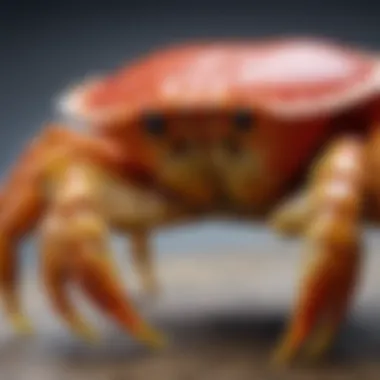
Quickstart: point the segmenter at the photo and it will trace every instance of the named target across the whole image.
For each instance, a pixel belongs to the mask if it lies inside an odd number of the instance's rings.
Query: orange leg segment
[[[123,284],[111,259],[109,244],[110,235],[108,228],[107,221],[102,213],[102,177],[96,168],[87,164],[76,163],[65,168],[60,176],[55,180],[56,190],[46,217],[57,222],[58,232],[55,238],[55,246],[61,243],[67,250],[61,253],[60,259],[67,263],[68,270],[74,281],[96,306],[106,313],[117,322],[137,339],[154,347],[161,346],[165,341],[164,337],[144,322],[127,296]],[[71,326],[79,320],[73,313],[62,313],[65,305],[56,296],[56,303],[61,314]],[[51,238],[54,236],[49,232],[49,219],[47,219],[46,228],[43,232]],[[77,330],[82,330],[83,324],[79,325]],[[51,291],[50,294],[58,294]]]
[[[20,332],[30,332],[31,327],[26,318],[21,314],[20,301],[17,295],[19,280],[17,272],[18,263],[17,246],[24,233],[34,226],[41,211],[41,206],[42,202],[41,195],[31,183],[29,186],[20,186],[11,194],[4,194],[2,198],[2,211],[0,214],[0,285],[5,310],[14,328]]]
[[[131,252],[135,267],[137,272],[141,278],[142,289],[147,296],[154,296],[158,294],[159,288],[154,269],[153,262],[153,257],[152,250],[149,244],[149,234],[144,230],[135,230],[130,233]]]
[[[363,142],[353,136],[339,139],[331,146],[327,150],[312,173],[312,177],[307,190],[312,204],[312,212],[306,228],[306,235],[309,252],[308,260],[302,279],[300,292],[297,298],[293,316],[284,337],[274,355],[274,364],[279,365],[288,364],[300,351],[304,344],[310,343],[306,354],[309,359],[319,357],[330,345],[345,315],[354,291],[360,266],[360,242],[359,219],[361,215],[361,204],[364,193],[365,154]],[[312,332],[317,333],[313,338]]]
[[[280,234],[287,236],[299,236],[304,230],[307,225],[310,221],[310,217],[312,214],[312,203],[309,194],[302,190],[301,192],[293,196],[282,204],[278,209],[276,209],[270,220],[270,225]]]
[[[25,320],[22,313],[17,289],[17,245],[19,240],[38,226],[41,232],[42,270],[43,279],[54,308],[74,331],[86,337],[94,337],[94,332],[77,313],[68,296],[66,288],[70,281],[76,283],[99,308],[106,312],[117,321],[136,338],[152,346],[160,346],[165,339],[143,321],[126,295],[122,282],[112,264],[107,246],[109,237],[107,222],[102,212],[102,179],[97,163],[105,165],[120,164],[116,148],[94,138],[88,138],[60,128],[53,128],[46,130],[20,159],[3,188],[0,204],[0,286],[6,312],[17,329],[25,329],[30,326]]]

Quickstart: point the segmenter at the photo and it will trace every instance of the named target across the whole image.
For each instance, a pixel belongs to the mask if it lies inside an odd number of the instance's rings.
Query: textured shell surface
[[[145,109],[190,109],[247,106],[262,112],[267,112],[282,117],[296,117],[348,107],[377,93],[379,87],[380,71],[378,62],[375,56],[368,52],[319,39],[299,38],[258,42],[242,42],[236,41],[183,44],[155,51],[103,77],[83,82],[74,89],[65,94],[60,104],[64,113],[98,121],[132,114]]]

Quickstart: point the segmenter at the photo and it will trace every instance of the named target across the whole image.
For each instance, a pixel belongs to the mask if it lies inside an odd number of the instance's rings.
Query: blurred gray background
[[[80,80],[88,73],[105,72],[121,65],[151,49],[175,42],[197,39],[252,37],[301,34],[332,37],[338,40],[380,50],[380,5],[374,1],[293,1],[287,0],[267,1],[190,1],[186,2],[148,1],[20,1],[3,0],[0,5],[0,171],[3,176],[30,138],[36,134],[44,123],[56,118],[52,100],[67,86]],[[130,362],[134,369],[122,367],[127,364],[124,342],[118,333],[111,333],[109,344],[100,349],[88,350],[75,341],[51,341],[45,350],[37,350],[34,344],[2,342],[3,348],[0,352],[0,379],[6,368],[16,369],[15,379],[27,378],[56,379],[57,366],[36,366],[32,353],[40,352],[38,363],[50,352],[56,358],[66,358],[58,364],[74,370],[79,374],[91,373],[92,378],[109,378],[103,370],[110,359],[118,353],[121,362],[120,373],[135,370],[144,378],[164,372],[165,363],[177,362],[194,370],[205,359],[216,368],[225,362],[226,369],[234,360],[244,364],[249,379],[254,367],[267,360],[267,351],[261,352],[264,342],[259,336],[269,329],[272,333],[268,347],[273,348],[278,337],[284,317],[289,311],[295,282],[298,259],[298,244],[280,241],[263,226],[228,225],[214,222],[183,228],[178,228],[158,234],[155,240],[155,248],[158,253],[187,256],[189,261],[160,261],[161,279],[169,295],[159,308],[168,310],[165,315],[172,316],[177,304],[170,305],[170,299],[181,300],[187,307],[181,318],[206,310],[209,303],[226,312],[234,305],[239,316],[233,321],[214,322],[205,329],[196,330],[203,340],[203,346],[188,346],[188,339],[180,350],[150,359]],[[379,324],[380,288],[377,274],[380,263],[377,255],[366,265],[364,289],[359,303],[367,311],[376,307],[376,312],[362,316],[361,322],[353,325],[343,341],[346,352],[354,352],[354,356],[363,356],[370,352],[375,362],[380,356],[380,335]],[[37,293],[35,282],[26,284],[26,300],[33,316],[42,326],[40,333],[56,329],[53,318],[45,322],[46,315],[41,306],[43,293]],[[376,254],[380,245],[380,240],[376,231],[369,231],[367,243],[370,252]],[[236,253],[235,259],[211,260],[202,261],[202,255],[217,254]],[[251,314],[245,321],[243,309],[258,310],[262,307],[264,314],[255,325]],[[35,264],[37,256],[32,246],[28,245],[25,252]],[[377,366],[373,375],[365,376],[365,368],[357,378],[377,378],[380,370]],[[346,379],[355,378],[346,361]],[[195,330],[185,323],[185,329],[191,337]],[[247,258],[246,254],[262,254],[260,259]],[[59,345],[61,349],[56,356],[51,348]],[[221,340],[213,335],[216,330],[224,335]],[[248,336],[251,343],[237,343]],[[277,312],[268,312],[268,307],[274,305]],[[215,340],[209,347],[205,342],[208,338]],[[222,379],[220,374],[206,378]],[[219,278],[210,278],[210,273],[216,273]],[[220,347],[226,348],[224,354],[218,351]],[[276,319],[280,312],[282,322]],[[238,335],[237,342],[230,337]],[[275,254],[267,259],[269,253]],[[222,294],[227,289],[230,293]]]

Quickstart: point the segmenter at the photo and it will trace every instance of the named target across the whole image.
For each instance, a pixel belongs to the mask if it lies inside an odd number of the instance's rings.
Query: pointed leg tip
[[[80,327],[82,328],[76,330],[75,332],[77,336],[84,340],[86,342],[90,344],[98,344],[100,341],[100,336],[94,329],[87,327]]]
[[[168,344],[169,342],[167,337],[162,333],[150,327],[143,327],[140,331],[136,333],[136,338],[140,341],[145,344],[152,349],[157,350],[165,348]]]
[[[279,355],[276,354],[272,356],[270,360],[270,366],[274,369],[280,369],[284,367],[286,363],[281,356],[280,358]]]
[[[317,363],[321,358],[323,353],[322,352],[322,351],[316,348],[316,349],[311,350],[304,355],[304,361],[306,361],[308,363]]]
[[[271,367],[276,370],[285,370],[289,368],[291,366],[293,357],[292,352],[290,352],[288,348],[287,350],[285,347],[279,347],[273,354],[271,359],[270,362]]]
[[[305,359],[308,363],[315,364],[320,362],[324,360],[326,352],[331,348],[332,344],[332,340],[333,336],[332,335],[330,336],[322,336],[321,335],[320,340],[315,341],[309,348],[309,349],[305,354]]]
[[[33,335],[34,331],[33,327],[31,323],[28,318],[23,315],[19,314],[16,314],[11,316],[11,324],[15,332],[20,335],[27,336]]]
[[[96,344],[99,343],[100,339],[100,335],[98,333],[93,327],[86,323],[81,320],[76,320],[70,322],[69,326],[75,335],[82,339],[88,343],[92,344]]]

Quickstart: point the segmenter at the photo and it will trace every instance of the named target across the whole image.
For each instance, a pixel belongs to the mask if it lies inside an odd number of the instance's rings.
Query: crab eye
[[[248,131],[253,125],[255,121],[251,110],[247,109],[243,109],[239,110],[235,113],[233,121],[236,128],[237,129],[241,131]]]
[[[149,134],[156,136],[160,136],[164,134],[166,125],[165,118],[160,114],[156,112],[148,111],[143,114],[142,118],[142,122],[144,126],[144,127]]]

